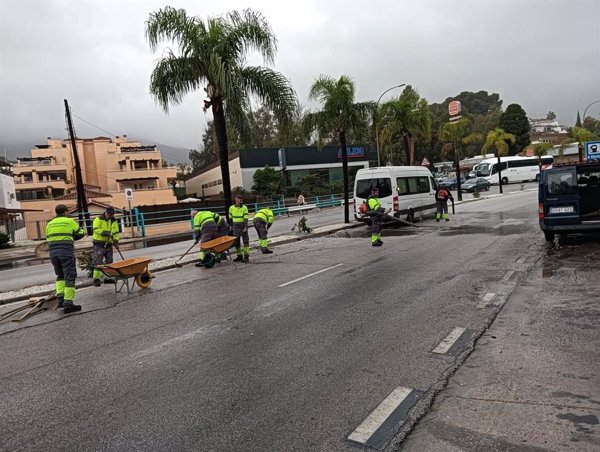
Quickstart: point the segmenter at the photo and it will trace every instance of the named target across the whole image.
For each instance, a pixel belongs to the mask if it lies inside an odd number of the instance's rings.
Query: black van
[[[565,165],[557,165],[541,173],[539,188],[539,221],[540,227],[544,233],[546,240],[553,241],[556,234],[560,234],[563,239],[569,233],[600,232],[600,162],[590,162]]]

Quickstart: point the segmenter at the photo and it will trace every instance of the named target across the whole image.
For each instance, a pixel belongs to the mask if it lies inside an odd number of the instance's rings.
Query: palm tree
[[[542,167],[542,162],[541,158],[546,155],[547,151],[553,147],[554,146],[550,143],[537,143],[533,145],[533,151],[534,155],[538,158],[540,172]]]
[[[409,164],[414,165],[414,146],[417,135],[421,135],[428,138],[431,134],[432,115],[429,110],[427,101],[418,94],[411,86],[407,86],[400,96],[387,102],[382,105],[380,114],[382,142],[390,142],[394,135],[400,134],[403,140],[405,149],[409,155]]]
[[[483,153],[493,148],[496,152],[498,161],[498,171],[499,191],[502,195],[503,191],[501,172],[501,156],[506,156],[509,152],[509,143],[514,144],[517,138],[512,134],[506,132],[500,128],[496,128],[496,129],[489,131],[482,149]]]
[[[322,106],[322,110],[317,112],[309,112],[305,114],[303,122],[306,131],[317,132],[317,142],[320,147],[324,138],[334,133],[339,139],[342,160],[344,201],[344,222],[349,223],[349,192],[347,148],[346,143],[347,134],[358,131],[363,130],[375,107],[375,102],[355,103],[355,84],[352,79],[347,76],[343,75],[337,80],[325,75],[320,75],[310,88],[309,99],[319,101]]]
[[[272,64],[276,51],[276,38],[265,18],[259,13],[248,10],[231,12],[224,17],[211,17],[204,21],[200,17],[188,16],[185,10],[166,7],[151,14],[146,24],[146,36],[152,51],[156,51],[160,42],[175,42],[178,46],[178,54],[167,48],[164,56],[157,61],[150,80],[150,91],[159,105],[168,113],[169,105],[179,105],[188,93],[204,88],[208,98],[204,101],[204,109],[212,108],[220,162],[226,211],[231,203],[231,192],[228,157],[227,123],[236,128],[241,137],[247,141],[250,135],[250,128],[248,114],[250,110],[250,96],[255,95],[262,104],[269,108],[282,123],[286,123],[292,116],[297,106],[296,95],[289,81],[281,74],[267,67],[245,65],[246,54],[250,51],[256,51],[263,57],[265,64]]]
[[[469,122],[465,118],[451,122],[447,122],[442,125],[439,131],[439,139],[448,144],[442,149],[444,150],[454,149],[454,153],[456,170],[458,200],[462,201],[460,166],[460,145],[481,142],[482,138],[481,134],[473,133],[467,134],[469,126]]]
[[[578,149],[579,153],[578,157],[580,162],[582,162],[584,157],[583,154],[585,143],[586,141],[590,141],[595,139],[595,135],[590,131],[584,128],[575,126],[570,133],[572,138],[567,139],[562,142],[559,153],[562,157],[564,154],[564,150],[572,144],[578,143]]]

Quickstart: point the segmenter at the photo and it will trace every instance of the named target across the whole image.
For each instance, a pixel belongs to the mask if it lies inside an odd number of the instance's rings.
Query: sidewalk
[[[600,288],[597,284],[597,276],[600,269],[600,246],[596,244],[581,244],[576,247],[553,250],[536,265],[513,293],[488,331],[479,339],[473,352],[450,379],[447,386],[437,397],[430,412],[423,417],[402,447],[403,451],[557,451],[600,451]]]

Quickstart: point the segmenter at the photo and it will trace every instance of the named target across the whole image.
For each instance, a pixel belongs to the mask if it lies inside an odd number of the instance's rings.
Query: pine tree
[[[577,113],[577,116],[576,123],[575,127],[582,127],[581,119],[579,110]]]

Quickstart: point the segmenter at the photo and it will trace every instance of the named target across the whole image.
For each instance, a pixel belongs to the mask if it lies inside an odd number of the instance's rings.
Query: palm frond
[[[231,25],[228,35],[224,42],[224,52],[236,60],[238,60],[250,51],[256,51],[260,53],[264,60],[265,64],[273,64],[275,55],[277,51],[277,40],[267,20],[261,13],[247,9],[241,12],[235,11],[228,14],[229,21]]]
[[[260,102],[268,107],[282,124],[289,124],[292,120],[297,110],[298,104],[296,94],[289,80],[280,73],[269,68],[263,67],[249,66],[240,70],[240,83],[244,89],[255,94],[259,98]]]
[[[150,14],[149,18],[146,22],[146,37],[150,47],[153,52],[157,49],[159,43],[163,41],[178,42],[183,53],[189,53],[189,48],[193,46],[199,35],[204,29],[202,22],[193,17],[189,17],[184,9],[178,9],[168,6],[158,11]]]
[[[197,90],[200,86],[200,82],[204,75],[198,66],[188,58],[175,56],[171,51],[167,56],[157,61],[150,80],[150,92],[165,112],[168,112],[169,104],[179,105],[188,93]]]

